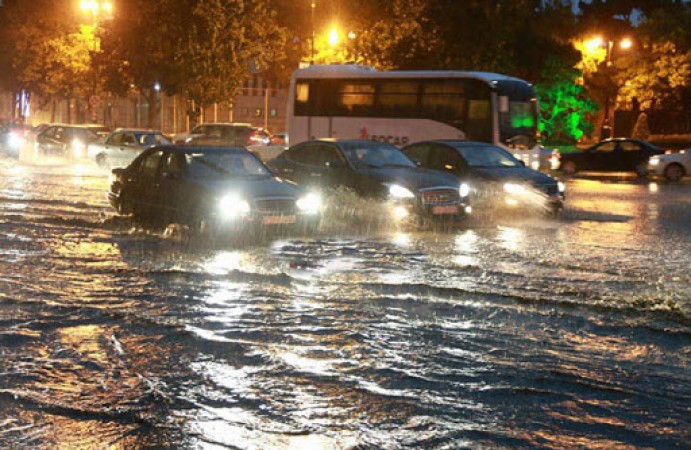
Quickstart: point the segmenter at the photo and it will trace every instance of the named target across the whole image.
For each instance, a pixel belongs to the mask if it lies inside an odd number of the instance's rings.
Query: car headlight
[[[297,199],[296,204],[297,208],[302,212],[308,214],[314,214],[318,213],[321,208],[321,199],[319,195],[315,193],[309,193]]]
[[[509,194],[518,195],[522,195],[526,193],[526,190],[525,186],[518,184],[511,183],[507,183],[505,184],[504,185],[504,191]]]
[[[459,194],[461,198],[466,197],[470,194],[470,187],[469,185],[465,183],[461,183],[460,187],[459,188]]]
[[[659,165],[660,163],[660,157],[658,156],[654,156],[649,159],[649,164],[652,165]]]
[[[558,189],[558,190],[560,193],[564,193],[565,191],[565,183],[564,183],[560,181],[557,183]]]
[[[80,157],[84,156],[85,148],[86,148],[84,143],[77,139],[76,139],[74,140],[73,140],[71,145],[73,153],[75,157]]]
[[[11,148],[16,149],[22,147],[24,143],[24,140],[22,136],[16,133],[10,133],[8,136],[8,144]]]
[[[399,185],[394,184],[389,186],[389,197],[396,199],[401,199],[414,198],[415,196],[411,190]]]
[[[247,215],[250,211],[250,206],[248,202],[244,200],[236,194],[230,194],[221,198],[219,204],[219,210],[222,217],[228,219],[238,218]]]

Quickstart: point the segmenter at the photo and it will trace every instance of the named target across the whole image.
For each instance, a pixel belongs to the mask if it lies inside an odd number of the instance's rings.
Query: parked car
[[[237,232],[290,227],[300,227],[307,231],[313,231],[319,224],[321,212],[320,198],[318,194],[305,191],[289,181],[278,179],[253,155],[243,148],[175,146],[159,146],[145,150],[128,167],[113,169],[108,199],[113,208],[121,214],[132,214],[136,220],[151,220],[166,223],[186,223],[195,228],[210,230],[221,235]]]
[[[676,153],[664,154],[652,156],[649,160],[647,167],[650,175],[657,176],[663,176],[670,181],[678,181],[685,176],[691,175],[691,148]]]
[[[138,129],[117,129],[103,139],[91,142],[88,146],[88,156],[100,166],[106,168],[125,167],[131,163],[142,151],[150,147],[158,145],[168,145],[172,143],[159,131]]]
[[[262,128],[253,126],[247,123],[208,123],[195,126],[189,133],[176,135],[173,141],[177,144],[185,144],[199,146],[233,146],[244,147],[256,145],[269,145],[271,140],[271,136],[267,131]]]
[[[37,158],[54,156],[71,159],[85,158],[88,144],[103,137],[109,133],[110,129],[102,125],[92,124],[77,125],[55,124],[50,126],[37,135],[34,145]]]
[[[663,150],[647,142],[635,139],[615,138],[600,142],[584,150],[560,155],[560,170],[567,175],[572,175],[580,171],[609,172],[635,172],[640,176],[645,176],[647,172],[647,163],[651,156],[664,153]]]
[[[532,207],[536,209],[548,208],[554,213],[563,207],[564,195],[564,184],[545,174],[530,168],[507,151],[495,145],[471,141],[455,140],[434,140],[410,144],[401,150],[420,167],[449,172],[468,182],[472,187],[479,202],[487,203],[499,201],[509,206]]]
[[[420,168],[395,146],[388,144],[366,140],[337,140],[325,139],[304,142],[291,147],[268,164],[278,175],[308,186],[317,186],[321,188],[348,187],[362,196],[389,200],[393,203],[395,215],[400,218],[410,215],[420,218],[462,217],[471,211],[469,203],[469,187],[453,175],[426,169]]]

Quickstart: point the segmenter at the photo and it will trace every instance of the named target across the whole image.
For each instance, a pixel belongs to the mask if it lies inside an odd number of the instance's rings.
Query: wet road
[[[108,179],[93,168],[22,166],[0,159],[0,448],[286,448],[314,449],[381,448],[689,448],[691,426],[691,185],[596,179],[569,180],[567,210],[556,220],[526,217],[471,220],[466,226],[447,231],[404,232],[379,223],[376,210],[351,216],[347,207],[323,226],[320,235],[214,246],[194,237],[189,242],[133,227],[126,219],[114,218],[103,197]]]

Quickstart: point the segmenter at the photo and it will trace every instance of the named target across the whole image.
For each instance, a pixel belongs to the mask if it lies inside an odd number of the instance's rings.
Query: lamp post
[[[613,40],[605,40],[600,37],[596,37],[586,42],[586,47],[589,51],[593,51],[599,48],[604,48],[605,52],[604,58],[605,70],[609,70],[612,65],[613,52],[615,43]],[[607,138],[612,137],[613,132],[613,128],[610,124],[610,103],[611,101],[609,89],[607,87],[605,91],[604,114],[603,124],[601,130],[601,138]],[[624,51],[631,49],[633,43],[631,39],[627,38],[623,38],[618,43],[619,48]],[[615,83],[615,81],[612,74],[608,72],[607,76],[610,82]]]
[[[314,64],[314,54],[315,36],[314,17],[316,5],[316,0],[312,0],[311,3],[311,50],[310,65]]]
[[[93,38],[91,52],[96,53],[99,49],[96,34],[97,28],[101,19],[107,19],[112,17],[114,7],[112,2],[109,0],[81,0],[79,5],[82,12],[91,16]],[[89,105],[92,111],[92,119],[96,121],[97,112],[96,110],[100,103],[100,97],[96,95],[97,87],[95,78],[94,80],[94,91],[89,101]]]

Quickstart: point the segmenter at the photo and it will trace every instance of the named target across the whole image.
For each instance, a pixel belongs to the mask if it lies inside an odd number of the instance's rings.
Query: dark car
[[[548,175],[529,168],[507,151],[495,145],[471,141],[453,140],[437,140],[420,142],[406,146],[401,150],[421,167],[449,172],[467,181],[475,190],[478,200],[494,203],[498,201],[505,205],[531,207],[538,209],[547,208],[555,213],[563,207],[564,193],[564,185]]]
[[[87,147],[90,143],[103,137],[109,133],[110,129],[104,126],[95,124],[74,125],[70,124],[53,124],[37,135],[34,145],[37,158],[55,156],[69,159],[86,158]]]
[[[209,123],[196,126],[187,134],[177,135],[174,139],[174,143],[179,144],[184,144],[196,146],[234,146],[243,147],[269,145],[271,140],[271,135],[265,130],[259,127],[255,127],[250,124],[244,123]]]
[[[615,138],[600,142],[584,150],[571,153],[561,154],[560,169],[564,174],[571,175],[581,171],[606,172],[635,172],[640,176],[645,176],[647,172],[647,164],[650,157],[657,154],[663,154],[664,150],[644,141],[635,139]]]
[[[320,200],[317,194],[303,191],[292,182],[275,178],[268,169],[253,155],[242,148],[195,147],[187,146],[160,146],[145,150],[126,168],[113,169],[108,197],[111,205],[121,214],[132,214],[136,220],[164,223],[182,223],[219,234],[269,228],[301,227],[306,231],[312,231],[318,226],[320,219]]]
[[[400,218],[413,213],[418,217],[460,217],[471,211],[468,201],[468,186],[452,175],[426,169],[420,168],[396,147],[388,144],[366,140],[337,140],[325,139],[304,142],[291,147],[268,164],[277,174],[301,184],[318,186],[322,188],[345,187],[352,189],[361,196],[387,199],[395,204],[394,214]]]

